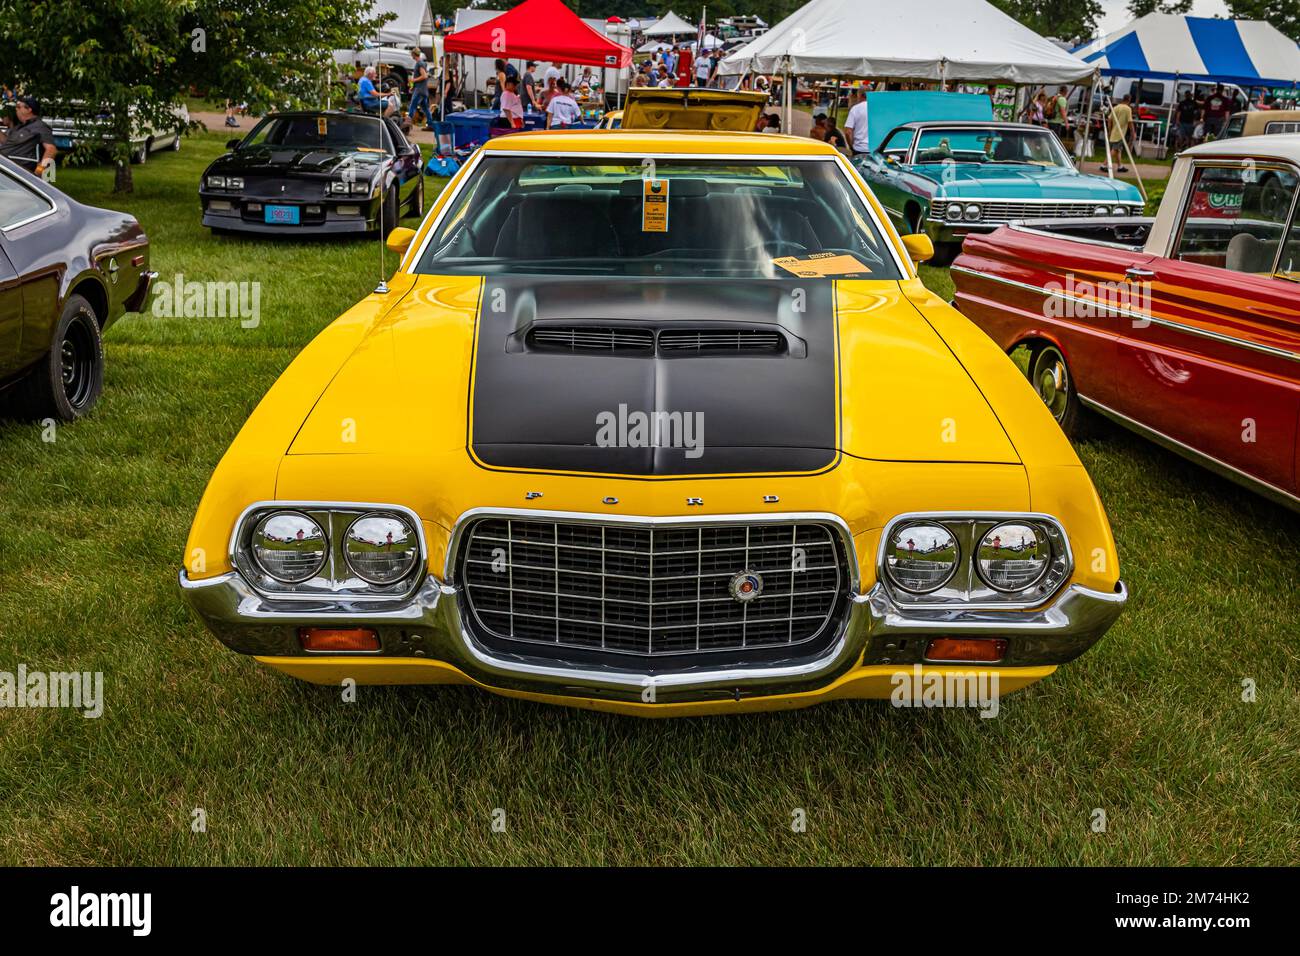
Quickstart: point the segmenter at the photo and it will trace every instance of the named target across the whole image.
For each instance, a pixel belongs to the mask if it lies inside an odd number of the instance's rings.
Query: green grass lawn
[[[263,282],[262,321],[126,318],[107,334],[107,386],[95,415],[43,442],[39,425],[0,422],[0,669],[104,671],[106,710],[99,721],[69,711],[0,709],[0,864],[510,863],[1293,864],[1300,856],[1300,520],[1136,438],[1117,432],[1078,448],[1108,507],[1132,596],[1129,609],[1100,645],[1047,681],[1005,700],[997,720],[962,712],[896,710],[881,702],[838,702],[795,713],[650,722],[536,705],[460,688],[361,688],[356,704],[341,703],[339,690],[296,683],[225,650],[186,609],[174,584],[190,520],[210,472],[254,404],[308,339],[376,284],[375,242],[275,243],[212,238],[198,225],[197,179],[226,136],[218,131],[137,167],[135,196],[111,197],[111,169],[62,169],[59,185],[88,202],[130,209],[146,226],[161,276]],[[950,293],[946,270],[924,269],[928,284]],[[1244,678],[1257,682],[1257,703],[1241,702]],[[794,809],[807,811],[807,832],[791,832]],[[191,832],[194,809],[206,811],[207,833]],[[1106,833],[1089,829],[1096,808],[1106,811]],[[505,832],[492,832],[494,808],[505,810]]]

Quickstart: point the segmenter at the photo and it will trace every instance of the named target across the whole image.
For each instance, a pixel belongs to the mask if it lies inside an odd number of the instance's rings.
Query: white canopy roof
[[[1016,83],[1069,84],[1091,76],[1094,68],[1030,30],[984,0],[909,0],[905,3],[882,0],[814,0],[726,58],[719,67],[723,74],[791,72],[795,74],[850,77],[982,81],[997,80]]]
[[[383,25],[379,30],[378,39],[381,44],[408,49],[419,45],[420,34],[425,21],[429,19],[429,0],[372,0],[371,12],[377,14],[392,13],[396,14],[396,18]],[[373,36],[362,39],[373,40]]]
[[[696,34],[698,27],[692,25],[670,10],[666,15],[645,31],[645,36],[650,37],[667,36],[683,34]]]

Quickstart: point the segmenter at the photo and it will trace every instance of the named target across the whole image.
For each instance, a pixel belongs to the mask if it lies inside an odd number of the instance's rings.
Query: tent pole
[[[1082,132],[1082,142],[1086,150],[1086,157],[1091,159],[1092,151],[1092,140],[1091,123],[1093,112],[1093,105],[1096,94],[1097,82],[1100,75],[1099,71],[1094,71],[1092,82],[1088,88],[1088,99],[1085,122]],[[1085,159],[1084,150],[1080,149],[1080,163]]]

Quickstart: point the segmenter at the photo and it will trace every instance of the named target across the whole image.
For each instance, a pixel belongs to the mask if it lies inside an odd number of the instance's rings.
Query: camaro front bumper
[[[1070,584],[1042,607],[1027,611],[924,610],[899,608],[880,584],[853,598],[847,622],[830,647],[814,657],[751,666],[697,667],[679,670],[605,666],[577,667],[544,658],[487,651],[462,624],[456,590],[429,575],[412,598],[401,602],[275,601],[253,589],[237,571],[197,581],[180,571],[180,588],[214,634],[232,649],[299,678],[331,684],[350,677],[360,683],[467,683],[510,696],[646,715],[682,715],[722,711],[794,708],[838,697],[890,697],[893,675],[918,669],[936,673],[997,673],[1002,694],[1036,681],[1090,648],[1117,618],[1128,598],[1122,582],[1112,594]],[[929,637],[999,637],[1008,639],[1007,655],[997,664],[958,664],[927,661],[924,656]],[[380,637],[381,651],[361,654],[322,654],[302,651],[298,636],[299,627],[372,627]]]

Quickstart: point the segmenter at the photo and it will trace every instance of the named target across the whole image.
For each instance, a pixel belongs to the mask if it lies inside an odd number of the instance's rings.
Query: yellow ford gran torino
[[[221,642],[287,674],[313,682],[468,684],[513,697],[643,715],[686,715],[798,707],[836,698],[891,698],[902,676],[947,679],[980,671],[1006,693],[1041,679],[1097,642],[1127,600],[1106,516],[1084,467],[1033,389],[990,339],[921,284],[914,265],[931,251],[925,237],[900,238],[862,180],[835,150],[814,140],[739,132],[624,131],[521,133],[492,140],[451,181],[417,233],[397,229],[388,243],[404,256],[394,277],[323,330],[268,391],[216,469],[196,514],[179,583],[188,599]]]

